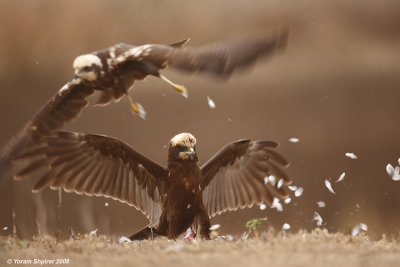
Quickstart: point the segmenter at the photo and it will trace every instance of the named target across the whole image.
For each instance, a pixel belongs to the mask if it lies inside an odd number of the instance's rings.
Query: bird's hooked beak
[[[184,153],[188,154],[191,158],[195,159],[196,157],[196,153],[193,147],[192,147],[188,149],[189,150]]]
[[[80,77],[79,70],[78,69],[74,69],[74,78],[79,78]]]

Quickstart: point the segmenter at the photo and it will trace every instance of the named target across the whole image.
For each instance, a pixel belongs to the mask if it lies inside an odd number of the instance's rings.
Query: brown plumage
[[[166,236],[170,238],[176,238],[192,225],[197,230],[197,234],[204,238],[209,238],[210,218],[225,211],[248,207],[263,203],[271,206],[274,196],[285,199],[288,195],[284,189],[264,182],[265,176],[274,175],[278,180],[283,179],[285,185],[289,185],[291,180],[280,167],[286,167],[289,163],[279,154],[273,150],[278,144],[272,141],[260,141],[240,140],[229,144],[224,147],[202,166],[199,168],[196,147],[196,139],[189,133],[178,134],[169,141],[167,168],[163,167],[147,158],[120,140],[106,136],[67,132],[57,132],[56,136],[45,137],[44,142],[23,153],[18,159],[30,159],[31,163],[15,175],[15,179],[25,178],[36,170],[45,167],[47,170],[34,187],[32,191],[38,191],[49,185],[53,190],[62,187],[66,191],[81,194],[110,197],[136,207],[149,219],[149,226],[130,237],[136,239],[149,238],[151,234]]]
[[[136,80],[141,80],[150,75],[161,78],[166,81],[178,91],[187,97],[187,90],[182,86],[172,83],[158,71],[168,66],[188,72],[200,72],[212,74],[219,77],[228,77],[236,68],[246,66],[255,61],[258,56],[271,54],[286,46],[288,30],[284,29],[262,37],[255,37],[213,44],[197,48],[187,49],[182,47],[188,40],[169,45],[151,44],[136,46],[125,44],[117,44],[106,49],[77,57],[73,64],[75,78],[63,86],[39,111],[26,125],[0,152],[0,179],[9,167],[9,161],[18,155],[28,145],[39,142],[41,137],[49,135],[60,129],[65,123],[78,116],[87,105],[87,97],[91,95],[97,90],[101,94],[96,104],[105,105],[112,101],[117,101],[127,94],[133,111],[144,117],[145,112],[142,106],[129,97],[128,92]]]

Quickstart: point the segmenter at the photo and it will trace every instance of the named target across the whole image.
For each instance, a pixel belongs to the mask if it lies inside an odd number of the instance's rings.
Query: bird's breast
[[[196,205],[196,203],[202,203],[202,195],[201,176],[201,172],[195,170],[190,170],[174,172],[174,171],[170,172],[167,183],[168,189],[168,193],[169,203],[174,206],[185,205]]]
[[[169,193],[176,194],[179,196],[193,195],[197,195],[201,193],[202,190],[201,185],[197,180],[198,179],[193,179],[193,177],[182,177],[178,179],[174,178],[173,179],[173,180],[168,181],[169,187]]]

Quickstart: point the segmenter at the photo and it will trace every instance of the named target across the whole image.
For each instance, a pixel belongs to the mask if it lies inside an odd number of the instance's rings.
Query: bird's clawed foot
[[[167,78],[161,74],[160,75],[159,77],[166,82],[171,85],[174,89],[180,93],[186,98],[188,98],[188,92],[185,86],[177,84],[174,83]]]
[[[127,93],[127,97],[129,101],[130,106],[130,110],[134,113],[138,115],[143,119],[147,118],[146,117],[146,112],[141,104],[137,102],[134,102],[132,98]]]

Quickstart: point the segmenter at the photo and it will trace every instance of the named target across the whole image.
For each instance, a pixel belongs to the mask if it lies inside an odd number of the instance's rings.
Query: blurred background
[[[221,40],[262,33],[280,25],[290,25],[291,33],[286,51],[266,60],[259,60],[252,68],[237,72],[227,81],[220,81],[205,75],[189,75],[170,69],[163,72],[170,79],[188,88],[190,97],[186,100],[159,79],[149,78],[144,82],[137,82],[131,93],[147,110],[147,119],[143,120],[129,112],[127,98],[103,108],[87,108],[79,118],[66,126],[65,130],[105,134],[120,138],[160,164],[166,165],[166,146],[171,137],[183,131],[189,131],[197,137],[199,159],[202,164],[228,142],[243,138],[277,140],[280,144],[279,150],[292,164],[287,170],[296,185],[304,188],[303,196],[297,197],[291,192],[292,203],[283,205],[283,212],[255,207],[215,217],[211,222],[221,224],[221,234],[242,234],[247,220],[268,216],[267,225],[280,231],[283,223],[289,223],[293,230],[315,228],[314,212],[318,212],[324,221],[322,226],[333,232],[349,232],[358,223],[368,224],[368,235],[377,239],[383,234],[398,238],[400,217],[400,182],[393,181],[386,172],[386,164],[399,165],[400,149],[400,101],[400,2],[388,0],[370,2],[360,1],[307,1],[258,0],[252,1],[225,0],[181,1],[172,0],[134,1],[119,0],[109,1],[14,1],[0,1],[0,100],[0,145],[5,144],[51,96],[72,78],[72,62],[76,56],[105,48],[119,42],[134,44],[157,43],[171,43],[190,37],[189,46],[197,46]],[[59,228],[63,237],[68,237],[69,228],[84,234],[98,228],[98,234],[115,235],[130,235],[146,225],[146,218],[134,208],[111,199],[75,195],[63,192]],[[0,193],[0,234],[12,234],[14,209],[17,234],[24,238],[40,233],[54,235],[57,229],[58,193],[49,189],[37,194],[30,193],[35,178],[16,183],[10,178]],[[323,182],[329,179],[336,194],[330,193]],[[207,96],[214,100],[217,108],[211,109],[207,103]],[[355,153],[359,159],[351,159],[344,155],[349,152]],[[342,182],[334,183],[343,172],[347,174]],[[326,207],[318,208],[316,201],[325,201]],[[288,141],[293,137],[300,139],[296,144]]]

